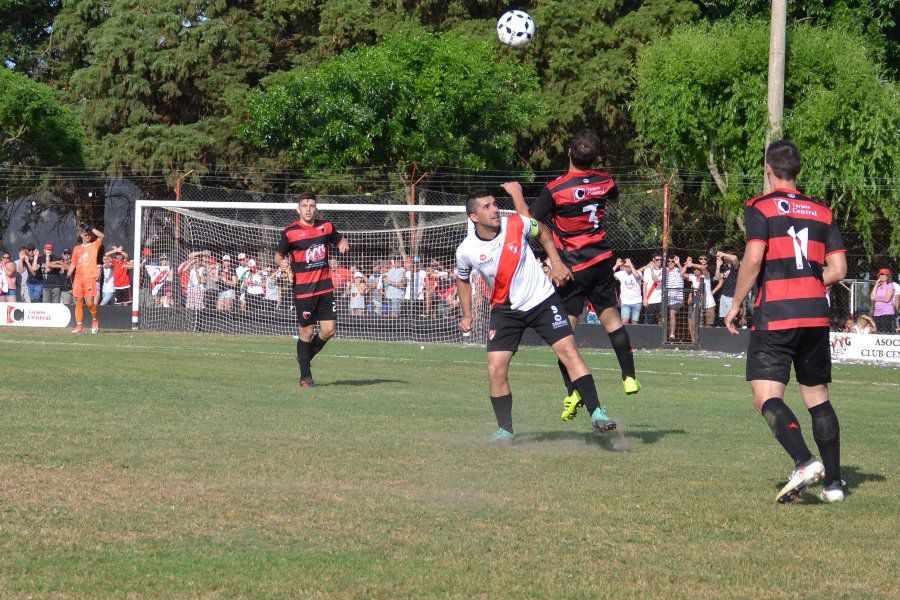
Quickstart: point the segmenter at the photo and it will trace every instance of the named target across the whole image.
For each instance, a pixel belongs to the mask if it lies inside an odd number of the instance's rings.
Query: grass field
[[[601,439],[589,433],[587,417],[562,424],[559,376],[549,348],[523,349],[515,359],[511,376],[518,445],[501,449],[484,443],[495,427],[488,399],[483,348],[334,341],[314,363],[318,389],[298,390],[292,339],[105,332],[96,336],[5,329],[0,337],[0,597],[210,597],[431,597],[900,597],[900,488],[897,477],[900,411],[900,369],[837,365],[831,392],[841,420],[844,472],[851,494],[843,505],[824,505],[813,494],[790,506],[775,505],[774,497],[792,466],[751,406],[740,357],[637,352],[636,359],[644,390],[634,399],[623,396],[612,353],[586,351],[603,399],[625,434]],[[814,450],[805,411],[793,386],[788,397]]]

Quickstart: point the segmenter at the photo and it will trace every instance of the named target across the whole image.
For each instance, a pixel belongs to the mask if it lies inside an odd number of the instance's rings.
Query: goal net
[[[273,258],[283,228],[297,219],[296,202],[182,201],[143,200],[136,203],[134,256],[141,258],[133,284],[133,323],[141,329],[196,332],[294,335],[298,331],[289,272],[282,272]],[[469,231],[463,196],[433,199],[442,203],[413,206],[396,204],[397,198],[347,197],[319,197],[318,217],[331,221],[349,242],[349,251],[343,256],[331,247],[330,267],[337,303],[337,336],[341,338],[440,343],[485,342],[489,311],[488,290],[477,274],[473,281],[473,331],[466,337],[457,330],[460,312],[455,275],[455,249]],[[630,227],[628,214],[610,214],[609,224],[620,224],[607,232],[613,245],[622,248],[646,247],[646,228]],[[612,205],[609,212],[614,213],[622,205]]]

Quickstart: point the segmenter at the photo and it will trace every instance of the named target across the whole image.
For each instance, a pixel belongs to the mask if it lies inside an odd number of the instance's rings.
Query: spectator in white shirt
[[[623,324],[635,324],[639,322],[642,305],[642,287],[643,277],[639,270],[635,269],[630,258],[616,260],[614,267],[614,277],[620,282],[620,311]]]

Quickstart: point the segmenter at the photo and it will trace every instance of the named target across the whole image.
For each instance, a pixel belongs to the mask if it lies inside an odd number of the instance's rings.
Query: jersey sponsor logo
[[[489,332],[489,340],[493,340],[496,334],[496,330],[492,329]]]
[[[478,259],[479,261],[483,261],[487,258],[485,254],[481,253],[483,254],[480,254]]]
[[[326,248],[324,244],[318,244],[307,248],[305,258],[306,262],[309,263],[324,262],[326,255]]]
[[[586,196],[586,189],[584,188],[576,188],[573,192],[573,197],[577,200],[583,200]]]
[[[781,198],[777,200],[775,204],[779,214],[786,215],[811,216],[814,217],[818,216],[818,213],[814,207],[804,202],[792,202],[789,200]],[[787,194],[791,199],[796,198],[796,196],[792,194]]]
[[[583,178],[583,183],[590,183],[590,178]]]
[[[481,255],[480,260],[477,264],[477,268],[481,269],[490,265],[495,262],[493,257],[486,257],[483,255]]]

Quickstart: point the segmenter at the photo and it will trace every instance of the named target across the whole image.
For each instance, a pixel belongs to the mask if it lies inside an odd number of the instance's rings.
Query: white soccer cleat
[[[820,497],[824,502],[829,503],[841,502],[845,500],[845,495],[844,488],[845,482],[842,481],[833,483],[825,487],[820,495]]]
[[[799,497],[800,493],[809,486],[822,480],[824,476],[824,465],[817,459],[813,457],[793,470],[788,482],[779,492],[775,499],[779,503],[789,503]]]

